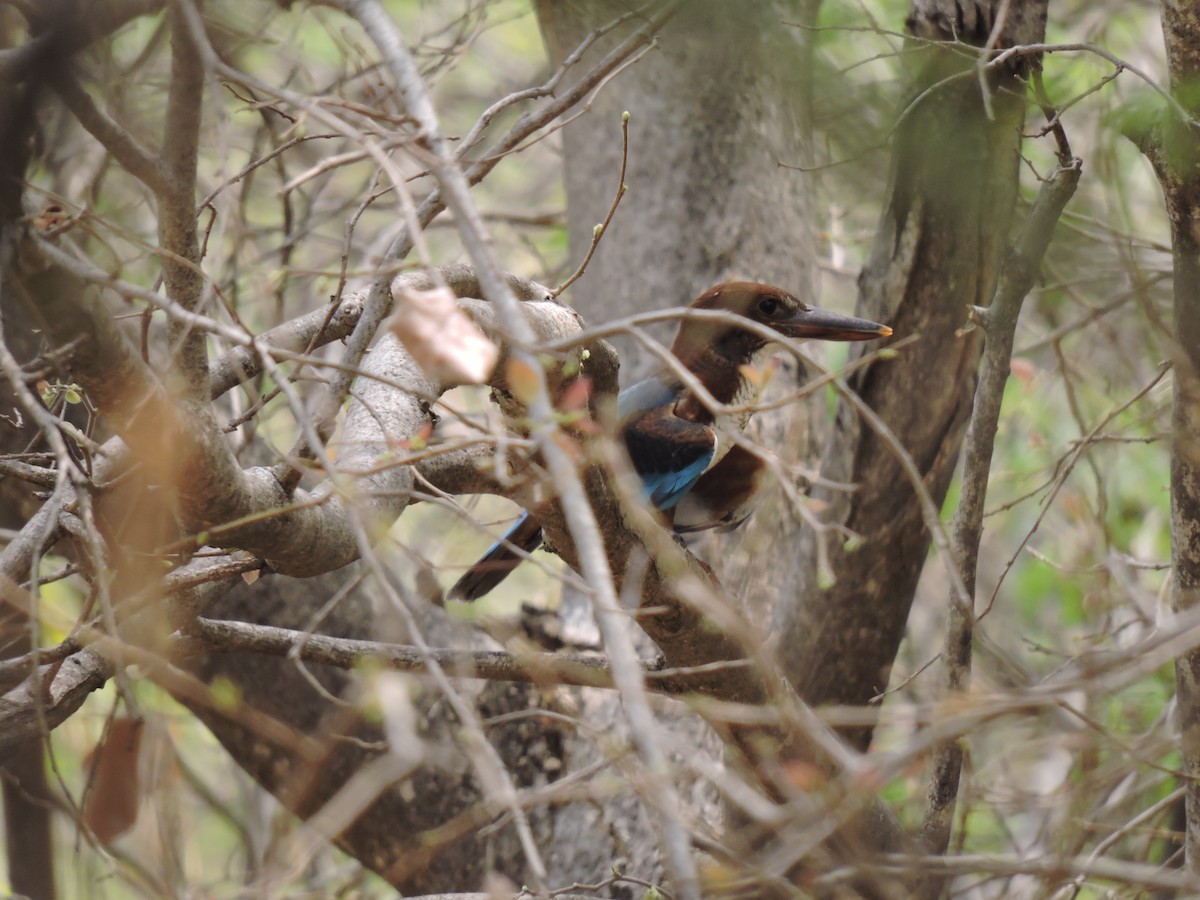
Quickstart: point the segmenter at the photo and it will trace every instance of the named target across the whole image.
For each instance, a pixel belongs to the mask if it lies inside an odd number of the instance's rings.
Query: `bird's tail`
[[[472,602],[487,594],[501,582],[524,560],[525,556],[542,545],[542,530],[536,520],[526,511],[503,537],[456,582],[449,592],[450,599]]]

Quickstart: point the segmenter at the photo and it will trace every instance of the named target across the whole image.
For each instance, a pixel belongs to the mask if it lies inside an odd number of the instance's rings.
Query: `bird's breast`
[[[753,382],[739,370],[736,374],[737,381],[728,401],[724,405],[733,409],[714,413],[711,425],[715,440],[716,448],[713,459],[709,466],[710,470],[722,461],[731,448],[737,445],[737,436],[744,432],[752,413],[751,408],[760,398],[762,384]],[[757,355],[750,365],[760,369],[767,359],[760,362]]]

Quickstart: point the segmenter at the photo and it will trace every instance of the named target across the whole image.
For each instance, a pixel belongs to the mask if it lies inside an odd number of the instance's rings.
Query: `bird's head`
[[[851,317],[809,306],[780,288],[753,282],[727,282],[709,289],[691,304],[691,309],[728,312],[760,324],[786,338],[801,340],[861,341],[892,335],[891,328],[868,320]],[[685,363],[699,355],[714,354],[737,365],[748,362],[771,342],[764,334],[741,327],[736,321],[719,321],[709,318],[689,318],[682,322],[673,346],[673,353]]]

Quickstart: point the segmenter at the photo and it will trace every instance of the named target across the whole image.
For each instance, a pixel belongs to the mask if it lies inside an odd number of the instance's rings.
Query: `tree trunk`
[[[656,49],[595,97],[589,112],[563,133],[571,256],[583,259],[616,191],[622,152],[620,125],[623,112],[630,113],[627,193],[584,276],[571,288],[571,300],[589,322],[601,322],[664,306],[681,306],[722,279],[749,278],[777,284],[813,303],[816,253],[812,183],[805,174],[779,166],[780,161],[799,166],[810,161],[812,59],[805,25],[815,21],[816,2],[691,2],[684,4],[660,36]],[[755,629],[768,622],[776,601],[790,602],[790,590],[810,561],[796,552],[805,526],[776,483],[746,525],[729,535],[709,534],[693,549],[712,565],[725,590]],[[749,436],[787,464],[815,460],[824,417],[820,398],[754,416]],[[539,19],[554,61],[559,61],[589,32],[627,9],[621,2],[546,2],[538,3]],[[622,384],[629,385],[658,363],[637,341],[617,339],[623,365]],[[672,724],[695,735],[694,741],[715,754],[716,743],[707,727],[694,718]],[[794,388],[803,375],[789,362],[772,384],[781,393]],[[620,720],[615,697],[589,706],[606,723]],[[640,845],[653,848],[650,818],[641,813],[621,826],[647,831]],[[650,332],[666,343],[674,325]],[[581,602],[569,592],[564,605]],[[738,835],[726,834],[735,847]]]
[[[1005,249],[1016,193],[1024,91],[1021,67],[977,73],[975,57],[956,47],[923,47],[910,58],[909,99],[897,128],[888,199],[869,261],[860,277],[858,314],[890,324],[898,339],[920,337],[894,359],[871,364],[848,379],[850,386],[880,417],[914,461],[932,501],[940,508],[952,476],[970,413],[980,341],[977,333],[964,333],[969,306],[989,304]],[[858,485],[853,493],[822,488],[813,493],[830,504],[830,520],[840,522],[861,538],[861,544],[834,544],[829,548],[832,586],[817,572],[815,540],[806,532],[806,565],[798,568],[793,597],[779,603],[780,646],[787,675],[811,704],[863,705],[886,688],[931,539],[915,492],[891,446],[843,402],[822,461],[821,474],[833,481]],[[964,41],[982,47],[991,37],[998,48],[1042,40],[1046,14],[1045,0],[1000,5],[1009,15],[999,23],[991,18],[996,3],[915,2],[908,20],[909,32],[923,41]],[[861,748],[870,743],[870,728],[852,735]]]
[[[811,150],[811,58],[803,24],[813,21],[818,3],[807,1],[729,3],[686,2],[661,35],[657,48],[595,97],[589,113],[563,132],[571,255],[582,259],[612,200],[621,163],[621,113],[630,112],[629,190],[582,279],[571,288],[571,300],[589,322],[602,322],[650,309],[684,305],[719,281],[743,278],[779,285],[814,304],[815,247],[811,184],[806,175],[778,166],[808,162]],[[713,565],[725,588],[755,622],[769,621],[770,607],[804,562],[794,551],[802,528],[798,516],[786,504],[778,484],[769,486],[759,512],[733,535],[708,534],[696,551]],[[589,32],[627,9],[619,0],[546,1],[538,4],[539,19],[553,58],[558,61]],[[820,421],[819,405],[794,404],[789,408],[754,416],[750,433],[756,442],[790,462],[815,458],[812,426]],[[657,363],[637,341],[618,339],[624,384],[633,383]],[[796,383],[796,367],[789,362],[774,385],[781,392]],[[675,325],[667,323],[647,331],[668,344]]]
[[[341,848],[409,894],[478,888],[487,873],[495,870],[520,883],[526,875],[525,861],[511,826],[496,828],[481,836],[478,826],[462,839],[430,853],[420,836],[472,808],[482,813],[486,795],[461,747],[457,721],[434,687],[409,679],[419,722],[407,741],[399,741],[378,724],[365,722],[355,708],[329,700],[330,694],[353,703],[360,698],[363,676],[337,669],[311,665],[307,676],[296,663],[259,654],[217,654],[195,661],[192,670],[208,684],[222,678],[235,685],[241,702],[290,726],[301,737],[318,740],[325,750],[319,758],[307,760],[294,748],[266,740],[235,709],[231,718],[204,704],[188,703],[240,765],[287,807],[305,819],[312,816],[366,766],[381,759],[385,740],[393,740],[392,754],[416,756],[421,761],[401,787],[372,786],[380,795],[335,841]],[[269,576],[252,586],[238,586],[205,614],[214,617],[306,629],[331,597],[354,583],[362,568],[359,563],[311,580]],[[487,731],[520,788],[542,787],[561,771],[561,728],[530,718]],[[362,584],[349,590],[318,630],[336,636],[406,641],[410,638],[373,601]],[[467,681],[458,682],[460,693],[474,701],[482,717],[515,713],[546,704],[539,689],[526,685]],[[434,646],[477,647],[486,642],[472,629],[450,622],[440,610],[430,609],[421,624],[425,638]],[[550,844],[552,822],[546,810],[532,812],[539,839]],[[397,712],[383,708],[384,717]]]
[[[4,811],[9,888],[36,900],[51,900],[56,896],[50,793],[46,775],[44,743],[40,740],[27,743],[11,756],[0,771]],[[6,234],[24,212],[21,201],[22,185],[19,176],[27,168],[34,102],[40,88],[35,85],[5,85],[0,91],[0,235]],[[16,395],[7,378],[0,377],[0,454],[19,453],[38,446],[37,424],[22,414]],[[40,349],[40,335],[27,324],[20,306],[8,290],[0,293],[0,322],[6,348],[22,363],[30,362]],[[31,517],[40,504],[29,484],[14,478],[0,477],[0,528],[19,528]],[[14,658],[32,649],[34,638],[33,625],[25,611],[7,606],[0,615],[0,659]],[[0,11],[0,46],[8,53],[17,43],[20,29],[14,10]]]
[[[1174,351],[1172,356],[1174,384],[1171,455],[1171,484],[1172,606],[1177,613],[1200,607],[1200,243],[1194,225],[1200,213],[1200,147],[1194,127],[1179,121],[1172,111],[1166,111],[1156,129],[1134,137],[1153,163],[1163,189],[1171,229],[1174,273]],[[1176,660],[1177,701],[1184,772],[1190,776],[1185,782],[1185,865],[1192,873],[1200,873],[1200,730],[1200,649],[1191,649]],[[1200,76],[1200,11],[1194,3],[1163,2],[1163,26],[1173,96],[1193,118],[1200,112],[1197,80]]]

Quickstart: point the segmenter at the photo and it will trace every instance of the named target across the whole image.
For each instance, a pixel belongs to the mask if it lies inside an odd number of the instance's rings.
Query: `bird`
[[[863,341],[890,336],[893,330],[885,325],[812,307],[781,288],[752,281],[730,281],[712,287],[693,301],[688,309],[725,313],[733,315],[682,318],[670,352],[721,407],[733,407],[732,412],[715,411],[669,367],[619,392],[617,418],[619,432],[647,499],[678,536],[708,530],[728,531],[738,527],[750,516],[765,469],[762,459],[736,442],[733,433],[742,431],[751,415],[748,405],[759,390],[757,373],[775,348],[770,332],[791,340]],[[468,603],[486,595],[542,543],[542,529],[534,516],[525,511],[503,537],[456,582],[447,596]]]

